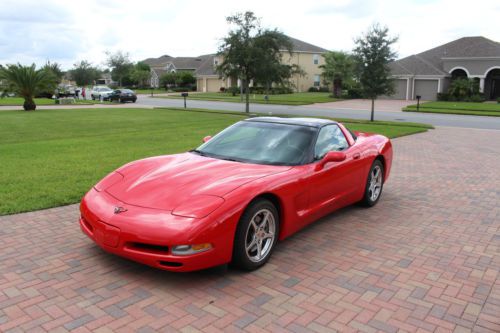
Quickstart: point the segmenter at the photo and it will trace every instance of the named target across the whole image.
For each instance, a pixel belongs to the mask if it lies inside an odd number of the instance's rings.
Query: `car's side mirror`
[[[345,160],[347,155],[343,152],[339,151],[330,151],[319,161],[315,168],[316,171],[322,170],[327,163],[334,162],[341,162]]]
[[[206,136],[203,138],[203,142],[205,143],[211,139],[213,137],[211,136]]]

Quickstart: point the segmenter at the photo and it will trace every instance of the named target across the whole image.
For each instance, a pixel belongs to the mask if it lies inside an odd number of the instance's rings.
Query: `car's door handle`
[[[360,153],[356,153],[353,155],[353,159],[355,159],[355,160],[360,158]]]

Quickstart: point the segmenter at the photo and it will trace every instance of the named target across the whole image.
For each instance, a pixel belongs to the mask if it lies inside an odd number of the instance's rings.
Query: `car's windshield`
[[[124,89],[120,91],[122,91],[122,93],[133,93],[133,91],[128,89]]]
[[[193,152],[206,156],[222,159],[261,164],[286,165],[297,165],[303,163],[307,158],[309,154],[312,142],[315,137],[316,129],[311,127],[295,125],[272,123],[244,121],[236,124],[226,129],[213,138],[202,145]]]

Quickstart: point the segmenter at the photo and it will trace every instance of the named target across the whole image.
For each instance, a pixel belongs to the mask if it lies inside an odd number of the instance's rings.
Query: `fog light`
[[[172,249],[172,253],[176,255],[189,255],[203,252],[211,249],[212,245],[209,243],[201,243],[203,244],[186,245],[182,245],[174,246]]]

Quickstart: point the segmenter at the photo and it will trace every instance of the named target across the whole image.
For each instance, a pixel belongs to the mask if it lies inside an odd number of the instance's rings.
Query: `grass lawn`
[[[419,112],[452,114],[471,115],[496,116],[500,116],[500,103],[485,103],[463,102],[452,102],[439,101],[435,102],[428,102],[420,104]],[[417,105],[410,105],[407,107],[403,108],[403,111],[410,112],[417,112]]]
[[[0,98],[0,106],[22,106],[24,102],[24,99],[20,97],[6,97],[4,98]],[[34,101],[37,106],[42,105],[56,105],[54,100],[53,99],[43,98],[35,98]],[[96,104],[100,102],[98,101],[86,100],[80,100],[75,100],[76,104]]]
[[[0,215],[22,212],[79,202],[84,193],[107,173],[130,161],[150,156],[182,152],[198,146],[204,136],[214,134],[231,124],[245,118],[245,115],[219,112],[189,111],[158,109],[52,109],[32,112],[14,111],[0,111]],[[373,124],[362,121],[345,121],[351,129],[381,133],[393,137],[425,131],[428,127],[415,124],[393,123],[382,122]]]
[[[340,100],[332,97],[329,97],[330,93],[314,92],[305,92],[301,93],[283,94],[273,95],[269,95],[269,101],[266,102],[263,94],[250,94],[250,103],[271,104],[296,105],[304,105],[316,103],[334,102]],[[241,102],[240,95],[233,96],[229,93],[190,93],[188,99],[192,99],[216,101],[235,102]],[[182,98],[179,93],[178,95],[168,96],[162,96],[158,98]]]

